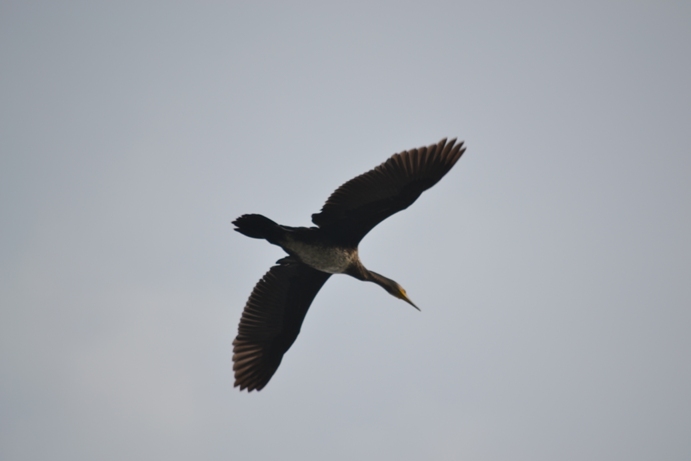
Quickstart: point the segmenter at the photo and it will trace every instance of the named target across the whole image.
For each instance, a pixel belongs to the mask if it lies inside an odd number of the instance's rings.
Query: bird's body
[[[448,172],[464,152],[463,143],[448,142],[444,139],[437,144],[396,154],[380,166],[343,184],[329,198],[320,213],[312,215],[312,220],[318,227],[296,227],[282,226],[263,216],[255,214],[244,215],[233,222],[237,231],[249,237],[263,239],[284,249],[290,255],[278,261],[256,285],[244,309],[234,347],[235,386],[249,390],[261,390],[268,382],[278,367],[284,354],[296,339],[309,306],[319,290],[332,274],[347,274],[360,280],[374,282],[394,296],[416,307],[398,283],[365,268],[359,259],[358,246],[361,239],[378,223],[413,203],[423,191],[433,186]]]
[[[346,273],[348,268],[359,259],[357,248],[349,248],[326,245],[319,243],[307,243],[298,239],[291,239],[282,246],[288,253],[293,255],[305,264],[311,267],[324,272],[332,274]]]

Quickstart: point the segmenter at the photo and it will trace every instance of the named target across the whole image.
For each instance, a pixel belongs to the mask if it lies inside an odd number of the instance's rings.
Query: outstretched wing
[[[346,182],[330,195],[320,213],[311,215],[313,223],[326,231],[338,244],[355,245],[374,227],[389,216],[410,206],[421,194],[439,181],[453,166],[464,152],[463,142],[457,144],[455,139],[448,141],[444,139],[436,144],[395,154],[382,164],[371,170]]]
[[[278,261],[255,286],[244,309],[240,322],[237,336],[233,343],[233,368],[235,376],[235,386],[249,391],[262,389],[269,381],[277,369],[285,353],[295,341],[309,307],[318,292],[331,274],[316,270],[290,257],[286,257]]]

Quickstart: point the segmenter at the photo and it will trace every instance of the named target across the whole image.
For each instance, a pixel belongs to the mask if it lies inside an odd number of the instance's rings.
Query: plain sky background
[[[691,446],[691,1],[495,2],[1,2],[0,9],[0,458],[4,460],[531,460],[690,460]],[[360,253],[366,266],[402,283],[422,313],[375,286],[343,276],[333,277],[316,298],[297,341],[264,391],[248,394],[233,388],[231,349],[242,309],[255,283],[283,253],[279,248],[233,233],[230,221],[244,213],[261,213],[287,225],[305,225],[337,186],[402,150],[434,143],[447,136],[465,140],[469,149],[452,171],[410,208],[381,224],[363,242]]]

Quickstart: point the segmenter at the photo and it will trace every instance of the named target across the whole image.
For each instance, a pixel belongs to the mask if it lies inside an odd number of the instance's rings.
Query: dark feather
[[[233,343],[233,357],[236,387],[249,390],[260,390],[266,385],[277,369],[285,353],[295,341],[309,307],[316,295],[330,275],[312,268],[290,257],[286,257],[278,261],[255,286],[244,309],[240,322],[237,336]]]
[[[436,144],[395,154],[382,164],[371,170],[346,182],[331,194],[320,212],[312,215],[312,221],[329,235],[335,243],[347,246],[356,246],[363,237],[374,227],[389,216],[410,206],[421,194],[439,181],[453,166],[464,152],[463,142],[457,144],[455,139],[448,141],[444,139]]]
[[[437,144],[396,154],[374,169],[345,183],[331,195],[319,213],[312,215],[312,220],[319,228],[297,228],[282,226],[260,215],[243,215],[234,222],[237,231],[254,238],[262,238],[281,247],[291,255],[278,261],[256,285],[243,311],[233,351],[235,386],[249,391],[262,389],[275,373],[284,355],[296,339],[308,309],[319,290],[330,276],[301,262],[306,260],[317,267],[339,267],[344,258],[354,257],[343,272],[359,279],[377,283],[393,295],[414,305],[396,282],[366,269],[357,257],[357,244],[374,226],[391,215],[408,207],[427,189],[433,186],[453,167],[465,150],[462,142],[457,145],[455,139],[448,142],[444,139]]]

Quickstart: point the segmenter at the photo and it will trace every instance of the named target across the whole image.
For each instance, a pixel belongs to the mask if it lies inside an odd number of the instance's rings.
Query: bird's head
[[[421,310],[409,299],[405,290],[405,289],[398,284],[394,282],[396,286],[396,290],[389,291],[392,295],[398,298],[403,300],[411,305],[416,309],[419,311]]]
[[[373,271],[368,271],[368,279],[378,284],[384,288],[390,294],[395,297],[403,300],[411,305],[419,311],[421,310],[409,299],[404,288],[396,282]]]

